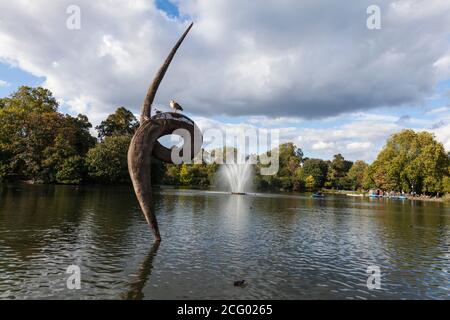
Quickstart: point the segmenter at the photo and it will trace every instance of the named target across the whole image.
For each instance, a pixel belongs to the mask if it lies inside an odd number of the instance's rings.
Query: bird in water
[[[240,281],[235,281],[234,284],[235,287],[240,287],[242,288],[246,286],[246,281],[244,280],[238,280]]]
[[[176,101],[172,100],[170,102],[170,107],[175,111],[173,112],[177,113],[177,111],[183,111],[183,109]]]

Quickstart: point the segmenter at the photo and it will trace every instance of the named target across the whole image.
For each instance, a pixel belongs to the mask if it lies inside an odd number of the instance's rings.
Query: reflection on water
[[[130,288],[128,292],[122,295],[122,299],[133,300],[140,300],[144,298],[144,295],[142,291],[151,274],[151,271],[153,267],[153,260],[160,246],[160,242],[156,241],[151,248],[149,252],[143,261],[140,266],[135,280],[130,283]]]
[[[0,188],[0,298],[125,299],[234,299],[307,299],[449,298],[450,226],[450,207],[441,203],[409,202],[338,197],[312,199],[306,196],[254,194],[248,196],[230,195],[224,193],[166,189],[155,192],[155,206],[163,237],[161,245],[154,242],[131,189],[126,187],[9,186]],[[72,264],[81,266],[82,290],[67,290],[65,269]],[[381,290],[373,291],[366,289],[368,265],[378,265],[382,270]],[[235,288],[233,282],[244,278],[249,285],[244,288]]]

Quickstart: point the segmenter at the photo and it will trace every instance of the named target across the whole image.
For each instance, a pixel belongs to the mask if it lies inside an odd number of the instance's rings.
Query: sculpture
[[[147,222],[153,230],[154,235],[157,241],[161,241],[161,238],[157,221],[153,208],[151,178],[151,165],[152,157],[155,157],[164,162],[173,163],[172,154],[174,151],[182,154],[182,148],[176,148],[168,149],[159,143],[158,139],[163,136],[172,134],[176,129],[186,129],[190,136],[190,159],[193,159],[196,154],[201,150],[201,142],[195,141],[196,138],[203,139],[200,131],[193,121],[187,117],[179,113],[168,112],[166,113],[158,113],[152,117],[151,114],[151,107],[160,84],[172,60],[183,41],[194,24],[192,22],[175,45],[165,61],[157,73],[148,91],[142,107],[140,118],[140,126],[137,130],[130,144],[128,152],[128,167],[135,193]]]

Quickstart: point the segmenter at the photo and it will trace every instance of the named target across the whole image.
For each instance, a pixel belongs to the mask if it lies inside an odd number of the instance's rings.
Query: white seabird
[[[170,107],[175,111],[173,112],[177,113],[177,111],[183,111],[183,109],[176,101],[172,100],[170,102]]]

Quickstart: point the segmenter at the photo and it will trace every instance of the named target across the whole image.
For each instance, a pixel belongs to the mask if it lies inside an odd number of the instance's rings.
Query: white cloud
[[[334,149],[335,146],[334,143],[330,142],[318,141],[312,145],[312,149],[315,150],[325,150]]]
[[[2,80],[0,80],[0,81],[0,88],[3,87],[7,87],[11,85],[6,81]]]
[[[304,123],[304,119],[297,117],[276,117],[256,116],[251,116],[248,120],[249,123],[261,126],[268,127],[280,126],[291,125],[298,125]]]
[[[347,144],[346,148],[351,151],[353,150],[362,151],[370,148],[371,146],[372,148],[372,143],[370,142],[355,142]]]
[[[373,2],[366,0],[356,1],[350,6],[343,6],[340,1],[310,0],[268,0],[262,5],[257,1],[219,0],[179,0],[181,16],[195,20],[196,24],[170,69],[161,87],[156,103],[165,104],[172,98],[179,100],[189,112],[199,115],[269,115],[279,119],[323,117],[383,106],[396,106],[406,104],[419,104],[432,93],[436,81],[448,75],[449,41],[450,29],[441,27],[450,23],[450,6],[446,2],[435,0],[406,0],[381,2],[382,16],[382,30],[369,31],[365,25],[367,6]],[[39,4],[25,0],[11,2],[1,1],[2,25],[0,32],[0,58],[36,75],[45,77],[47,86],[59,97],[67,101],[84,101],[86,110],[78,105],[75,109],[84,111],[93,119],[112,111],[120,104],[137,112],[153,75],[178,37],[186,26],[185,22],[169,18],[155,7],[154,2],[145,0],[77,1],[82,13],[82,30],[72,31],[66,28],[66,8],[72,1],[40,0]]]
[[[382,106],[387,108],[402,105],[420,105],[432,95],[436,82],[448,77],[450,65],[450,29],[442,27],[450,23],[450,2],[436,0],[415,0],[381,1],[382,30],[371,31],[366,28],[366,7],[374,1],[364,0],[356,1],[350,6],[343,6],[341,1],[317,0],[266,0],[263,5],[257,1],[221,0],[178,0],[182,17],[194,20],[195,25],[166,75],[155,102],[162,109],[172,97],[179,101],[203,129],[211,127],[235,130],[262,127],[279,127],[282,141],[295,141],[309,155],[327,158],[338,152],[351,159],[373,160],[387,137],[407,125],[417,129],[430,128],[439,121],[443,121],[438,128],[431,130],[450,150],[450,117],[447,107],[429,111],[424,118],[374,114],[367,110]],[[82,12],[82,30],[72,31],[66,28],[66,9],[73,1],[42,0],[38,2],[18,0],[13,2],[0,1],[2,16],[0,32],[0,59],[45,79],[45,83],[73,114],[86,113],[95,126],[120,104],[138,113],[149,83],[175,41],[184,30],[188,22],[170,18],[155,7],[153,1],[144,0],[76,1]],[[205,117],[238,116],[234,121],[218,121]],[[312,118],[322,118],[321,125],[309,125]]]
[[[443,106],[445,107],[440,107],[432,109],[428,111],[427,110],[427,114],[432,115],[437,114],[448,113],[446,114],[450,113],[450,106]]]
[[[430,130],[433,134],[434,133],[438,141],[441,141],[444,145],[445,149],[448,151],[450,151],[450,124],[446,125],[445,125],[436,129]]]
[[[348,122],[326,128],[283,127],[278,125],[270,126],[263,126],[271,119],[263,119],[258,123],[249,123],[245,121],[236,123],[226,123],[201,117],[193,117],[196,122],[202,130],[217,129],[225,131],[230,130],[234,135],[246,130],[260,128],[278,128],[281,142],[293,142],[302,149],[307,157],[317,157],[330,160],[334,154],[341,153],[346,158],[352,160],[363,160],[369,162],[373,161],[389,137],[393,134],[407,127],[398,122],[398,117],[365,113],[337,116],[337,121],[348,118]],[[444,124],[435,129],[430,129],[435,119],[425,120],[411,117],[409,122],[417,124],[414,130],[419,131],[428,131],[434,134],[439,142],[443,143],[446,149],[450,151],[450,125]],[[205,149],[219,147],[216,145],[209,145],[207,140],[205,144]]]

